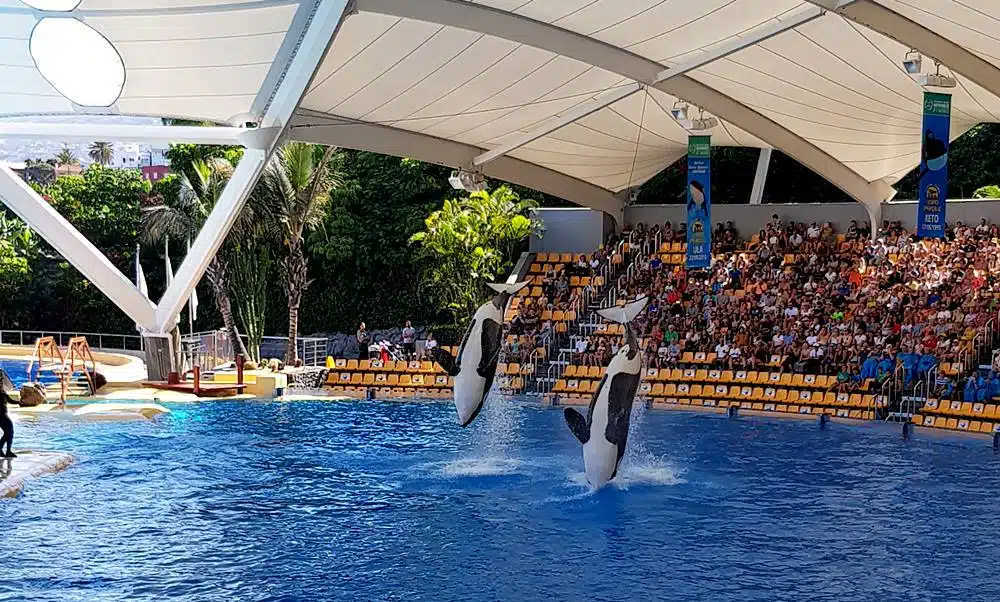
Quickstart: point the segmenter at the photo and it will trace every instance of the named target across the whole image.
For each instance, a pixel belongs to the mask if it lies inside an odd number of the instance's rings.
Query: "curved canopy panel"
[[[919,162],[922,88],[901,63],[911,48],[923,54],[923,73],[933,73],[937,59],[942,73],[954,76],[952,136],[1000,115],[1000,3],[989,0],[428,0],[0,0],[0,116],[47,113],[101,113],[172,117],[233,123],[260,122],[276,95],[314,15],[328,3],[347,3],[331,44],[300,101],[291,137],[413,156],[508,179],[603,210],[619,211],[623,194],[685,155],[688,133],[671,111],[689,104],[688,118],[714,117],[718,124],[710,130],[715,145],[778,148],[869,206],[893,196],[892,184]],[[89,61],[86,51],[67,43],[67,60],[95,69],[97,63],[124,66],[125,77],[107,75],[107,92],[79,88],[83,70],[64,69],[41,44],[34,58],[32,32],[46,19],[77,19],[93,36],[110,44],[98,61]],[[68,97],[101,99],[98,106],[81,107]]]
[[[0,111],[0,116],[47,114],[102,113],[209,120],[221,123],[251,121],[261,115],[260,91],[269,87],[268,75],[278,59],[277,71],[283,69],[281,48],[295,17],[299,2],[264,0],[82,0],[75,10],[41,12],[18,0],[0,0]],[[39,71],[28,47],[34,29],[42,19],[78,19],[108,40],[120,56],[126,70],[125,85],[116,101],[108,107],[80,107],[64,96]],[[94,59],[87,55],[85,46],[66,39],[61,49],[63,60],[83,69]],[[55,6],[60,3],[34,4]]]

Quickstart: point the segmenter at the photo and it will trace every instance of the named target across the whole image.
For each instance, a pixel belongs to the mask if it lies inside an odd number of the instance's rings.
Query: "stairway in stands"
[[[549,393],[569,365],[577,338],[592,333],[602,322],[596,315],[596,309],[616,304],[618,288],[616,285],[619,278],[626,274],[632,276],[651,251],[656,241],[640,241],[634,234],[620,239],[615,245],[606,264],[600,268],[600,278],[593,294],[583,299],[574,319],[568,322],[565,330],[557,331],[545,347],[545,356],[527,369],[525,390],[528,394],[541,396]]]

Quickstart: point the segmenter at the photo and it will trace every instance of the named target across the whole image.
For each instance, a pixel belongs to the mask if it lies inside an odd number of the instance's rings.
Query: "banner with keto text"
[[[688,163],[687,210],[687,240],[686,267],[690,269],[708,268],[711,264],[712,255],[711,236],[711,143],[710,136],[693,136],[689,137]]]
[[[947,187],[948,183],[948,154],[950,133],[951,95],[924,91],[922,139],[922,149],[919,176],[919,197],[917,223],[917,235],[923,237],[943,237],[945,233]]]

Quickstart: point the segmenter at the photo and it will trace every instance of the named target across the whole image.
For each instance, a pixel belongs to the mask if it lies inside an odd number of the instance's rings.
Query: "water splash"
[[[646,445],[643,435],[643,424],[648,413],[648,409],[645,403],[637,403],[633,406],[630,422],[629,434],[626,451],[616,477],[606,486],[621,490],[627,490],[632,486],[672,486],[686,482],[681,477],[684,471],[670,461],[651,452]],[[585,472],[571,472],[567,477],[570,485],[587,488],[591,492],[595,491],[588,481]]]

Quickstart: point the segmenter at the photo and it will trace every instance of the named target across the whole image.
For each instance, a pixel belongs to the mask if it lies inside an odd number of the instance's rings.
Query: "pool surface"
[[[492,400],[482,416],[466,431],[453,424],[453,409],[443,404],[360,402],[218,402],[172,407],[173,413],[150,423],[83,423],[55,418],[19,423],[19,445],[74,452],[78,461],[64,473],[31,482],[19,497],[0,504],[6,554],[0,572],[0,600],[81,602],[175,600],[186,602],[372,600],[426,601],[573,600],[641,601],[652,600],[990,600],[999,597],[1000,459],[983,440],[920,437],[903,442],[895,429],[835,424],[821,431],[815,423],[638,410],[620,481],[595,493],[584,484],[581,451],[556,410],[509,406]]]
[[[0,358],[0,367],[7,375],[15,387],[19,389],[22,384],[26,382],[40,382],[44,384],[51,384],[58,383],[59,379],[54,372],[48,370],[44,371],[39,376],[39,366],[36,362],[32,367],[31,377],[29,380],[27,368],[29,364],[28,360],[4,358]]]

